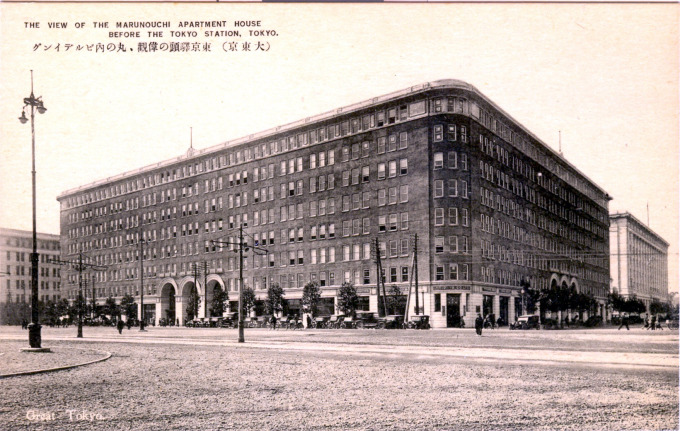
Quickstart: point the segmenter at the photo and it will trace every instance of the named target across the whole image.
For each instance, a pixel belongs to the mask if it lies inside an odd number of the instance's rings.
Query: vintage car
[[[331,329],[336,329],[341,328],[341,326],[345,316],[343,315],[332,315],[328,317],[330,318],[326,321],[325,327]]]
[[[233,328],[237,327],[238,323],[238,313],[234,312],[230,312],[225,315],[222,320],[220,324],[221,327],[226,328]]]
[[[429,319],[430,315],[413,315],[405,325],[406,328],[411,329],[430,329]]]
[[[389,329],[402,329],[404,326],[404,316],[402,315],[387,315],[384,319],[384,328]]]
[[[365,311],[357,311],[354,318],[353,327],[358,329],[367,328],[376,328],[380,329],[385,327],[385,323],[384,319],[380,318],[377,312]]]
[[[523,315],[518,318],[516,322],[510,325],[509,329],[513,330],[516,329],[540,329],[539,315]]]

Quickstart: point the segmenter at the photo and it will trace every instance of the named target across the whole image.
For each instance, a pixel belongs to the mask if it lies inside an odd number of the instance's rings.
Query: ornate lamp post
[[[46,109],[40,96],[36,98],[33,91],[33,72],[31,69],[31,93],[29,97],[23,99],[24,103],[21,116],[18,118],[23,125],[28,121],[26,114],[26,108],[29,108],[31,125],[32,141],[32,238],[33,246],[31,256],[31,293],[32,297],[31,304],[31,322],[28,326],[30,347],[37,349],[41,348],[41,326],[39,322],[38,295],[38,264],[37,241],[36,218],[36,181],[35,158],[35,138],[34,119],[36,110],[41,114],[45,113]]]

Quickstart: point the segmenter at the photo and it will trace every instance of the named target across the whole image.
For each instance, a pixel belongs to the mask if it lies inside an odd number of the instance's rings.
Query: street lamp
[[[140,254],[140,331],[144,331],[144,324],[145,320],[144,311],[144,286],[143,282],[144,276],[143,274],[144,270],[143,264],[144,254],[144,248],[145,238],[141,237],[139,242],[141,247]]]
[[[31,69],[31,93],[29,97],[23,99],[24,103],[21,116],[18,118],[23,125],[29,120],[26,117],[26,108],[30,107],[31,132],[32,136],[32,236],[33,246],[31,256],[31,293],[32,297],[31,304],[31,322],[28,326],[29,338],[29,344],[31,348],[37,349],[41,348],[41,326],[39,322],[38,295],[38,264],[37,241],[36,218],[36,181],[35,158],[35,138],[34,119],[36,109],[40,114],[44,114],[46,110],[40,96],[36,98],[33,91],[33,72]]]

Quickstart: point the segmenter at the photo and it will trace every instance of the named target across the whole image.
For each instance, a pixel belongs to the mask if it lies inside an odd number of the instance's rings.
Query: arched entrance
[[[204,317],[201,315],[202,307],[202,299],[198,288],[192,279],[184,283],[182,287],[182,297],[181,301],[182,305],[181,316],[181,323],[182,325],[187,321],[189,321],[195,318]]]
[[[163,285],[161,289],[160,299],[161,311],[160,318],[164,319],[167,325],[172,326],[177,324],[176,301],[176,293],[175,286],[171,283],[168,282]]]
[[[217,295],[217,291],[219,290],[223,296],[228,293],[225,290],[224,284],[220,277],[216,275],[212,275],[207,278],[206,299],[206,308],[208,317],[222,317],[227,310],[228,304],[228,300],[220,305],[214,301]]]

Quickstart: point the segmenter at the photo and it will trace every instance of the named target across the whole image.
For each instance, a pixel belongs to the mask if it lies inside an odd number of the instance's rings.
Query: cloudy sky
[[[59,234],[59,207],[55,197],[67,189],[181,155],[189,146],[189,127],[193,127],[193,146],[203,148],[363,100],[432,80],[451,78],[468,81],[555,150],[561,130],[563,155],[613,197],[610,211],[629,211],[646,224],[648,204],[650,226],[671,244],[669,259],[671,291],[678,287],[678,17],[676,5],[538,4],[459,4],[323,5],[200,4],[196,5],[118,4],[92,5],[16,4],[0,3],[0,227],[31,229],[30,125],[18,122],[23,98],[30,94],[30,69],[34,69],[35,95],[42,95],[48,111],[36,119],[36,158],[38,181],[38,231]],[[228,21],[227,30],[234,30],[234,21],[261,21],[258,30],[274,30],[278,36],[249,36],[250,27],[240,29],[242,37],[206,37],[200,28],[196,37],[170,36],[179,21]],[[171,21],[161,38],[150,39],[143,28],[139,38],[110,37],[117,21]],[[211,51],[137,53],[138,42],[211,42]],[[96,44],[123,43],[136,52],[89,52],[75,47]],[[223,42],[238,41],[238,51],[224,51]],[[67,22],[66,29],[50,28],[48,22]],[[109,22],[109,29],[93,28],[93,21]],[[269,49],[265,52],[254,50],[258,41]],[[252,42],[251,51],[242,51],[242,42]],[[39,22],[39,28],[28,28],[27,22]]]

